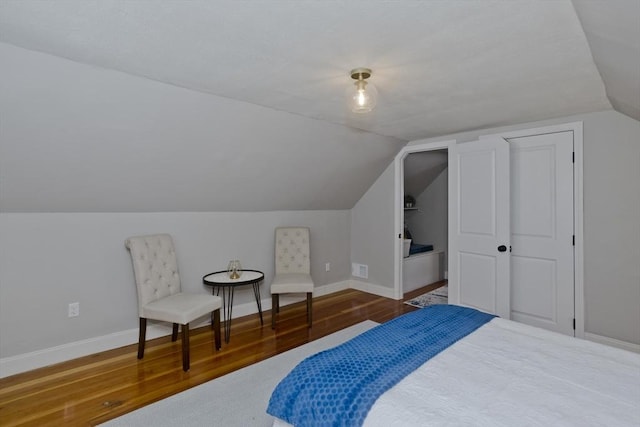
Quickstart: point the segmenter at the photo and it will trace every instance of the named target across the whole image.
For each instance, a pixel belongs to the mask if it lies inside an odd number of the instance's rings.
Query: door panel
[[[497,267],[496,256],[488,256],[476,253],[464,252],[459,252],[460,280],[460,304],[478,309],[482,311],[493,313],[497,313],[496,294],[496,288],[495,284],[497,280],[496,273]],[[478,280],[478,278],[484,278],[487,280]]]
[[[509,146],[503,138],[487,138],[482,140],[453,146],[450,150],[450,173],[449,192],[450,208],[454,221],[450,221],[450,240],[449,299],[451,303],[475,307],[488,312],[494,313],[506,318],[510,318],[509,251],[499,252],[497,248],[501,245],[509,246],[510,223],[509,208]]]
[[[555,236],[555,183],[555,146],[538,146],[526,147],[525,142],[512,141],[511,152],[511,193],[512,206],[516,207],[512,213],[512,235],[526,237],[551,238]]]
[[[512,318],[527,316],[542,322],[557,322],[556,299],[557,288],[556,273],[556,260],[544,259],[538,259],[530,257],[512,256],[511,261],[511,271],[512,283],[517,284],[512,287],[511,302]]]
[[[511,263],[511,319],[573,336],[574,301],[573,192],[573,131],[548,134],[509,139],[511,170],[511,241],[513,249]]]
[[[460,179],[459,183],[460,201],[459,226],[460,233],[464,235],[495,236],[496,232],[495,178],[495,152],[491,150],[473,151],[459,155],[459,169]]]

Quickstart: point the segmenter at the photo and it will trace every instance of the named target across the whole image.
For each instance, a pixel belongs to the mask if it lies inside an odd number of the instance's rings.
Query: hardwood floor
[[[168,337],[147,341],[144,360],[137,360],[137,345],[131,345],[1,379],[0,384],[0,426],[96,425],[179,392],[327,335],[365,320],[371,320],[381,323],[415,309],[401,302],[354,290],[347,290],[314,299],[314,323],[311,329],[306,328],[306,307],[304,302],[282,308],[276,331],[270,328],[270,312],[266,312],[265,324],[262,328],[257,314],[233,319],[230,344],[223,343],[222,349],[216,353],[213,347],[213,334],[209,326],[191,330],[191,370],[185,373],[182,369],[180,340],[173,344]],[[405,300],[444,285],[445,280],[405,294]]]

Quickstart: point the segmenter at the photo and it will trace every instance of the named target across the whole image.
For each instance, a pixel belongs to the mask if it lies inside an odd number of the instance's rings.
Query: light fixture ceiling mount
[[[377,90],[373,84],[367,81],[372,75],[372,69],[360,67],[351,70],[350,75],[352,79],[357,80],[354,82],[355,92],[352,86],[348,93],[348,101],[352,112],[359,113],[366,113],[372,111],[377,102]]]
[[[356,68],[352,70],[351,70],[350,74],[352,79],[357,80],[365,80],[371,77],[371,73],[372,73],[371,69],[367,68]]]

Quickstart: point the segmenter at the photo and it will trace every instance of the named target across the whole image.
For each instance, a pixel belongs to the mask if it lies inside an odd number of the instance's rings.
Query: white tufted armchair
[[[138,306],[140,322],[138,353],[138,359],[142,359],[144,355],[147,319],[162,321],[173,323],[172,341],[177,341],[178,325],[182,325],[182,350],[183,370],[188,371],[190,366],[189,343],[189,323],[201,316],[211,313],[212,321],[215,337],[215,347],[217,351],[221,347],[220,324],[220,310],[222,302],[220,297],[206,294],[190,294],[182,293],[173,241],[170,235],[166,234],[131,237],[125,240],[125,246],[129,249],[132,261],[138,297]]]
[[[286,293],[306,293],[307,309],[307,321],[309,329],[312,324],[312,296],[314,285],[310,272],[310,230],[306,227],[280,227],[275,229],[275,275],[270,289],[272,296],[272,328],[276,327],[276,316],[279,311],[279,295]]]

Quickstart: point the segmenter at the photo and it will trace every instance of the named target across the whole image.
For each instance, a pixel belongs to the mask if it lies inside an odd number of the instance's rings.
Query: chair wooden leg
[[[146,329],[147,319],[145,318],[139,318],[139,334],[138,353],[137,357],[138,359],[142,359],[144,355],[146,335]]]
[[[213,330],[214,328],[215,344],[215,349],[218,350],[221,348],[221,334],[220,309],[216,309],[212,314],[213,318],[212,325]]]
[[[271,319],[272,329],[275,329],[276,323],[276,315],[279,311],[279,294],[272,294],[272,304]]]
[[[308,328],[311,328],[312,324],[312,293],[310,292],[308,293],[307,294],[307,318]]]
[[[190,366],[189,340],[189,324],[183,324],[182,327],[182,353],[183,369],[186,373],[189,370]]]
[[[179,325],[177,323],[173,323],[172,337],[172,341],[174,342],[177,340],[178,336],[178,329]]]

